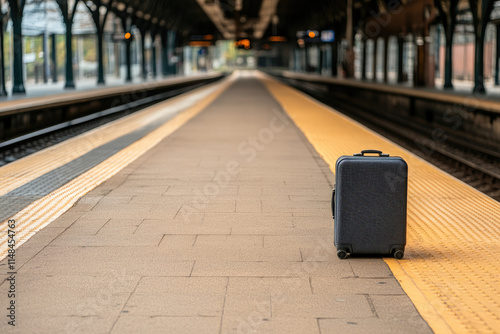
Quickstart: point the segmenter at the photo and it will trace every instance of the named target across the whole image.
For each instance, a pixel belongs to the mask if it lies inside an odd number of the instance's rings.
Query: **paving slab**
[[[206,332],[207,333],[218,333],[220,326],[220,317],[208,317],[204,316],[188,317],[156,316],[142,316],[122,315],[116,324],[115,324],[111,333],[121,334],[122,333],[143,333],[162,334],[166,333],[187,334]]]
[[[281,334],[319,334],[320,332],[316,319],[311,319],[280,317],[276,317],[268,318],[263,314],[256,312],[244,317],[229,317],[225,318],[222,327],[222,333],[268,333],[272,334],[276,333]]]
[[[198,316],[209,317],[221,317],[223,312],[225,296],[225,291],[227,286],[228,278],[220,277],[163,277],[143,277],[140,281],[127,302],[123,310],[131,315],[148,316],[179,316],[194,317]]]

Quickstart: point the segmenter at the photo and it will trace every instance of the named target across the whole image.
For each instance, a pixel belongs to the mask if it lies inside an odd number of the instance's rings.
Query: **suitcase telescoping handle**
[[[381,153],[383,152],[379,150],[362,150],[361,153],[357,153],[353,155],[356,156],[364,156],[366,154],[377,154],[381,157],[387,157],[390,155],[388,154]]]
[[[332,192],[331,208],[332,210],[332,218],[335,219],[335,187]]]

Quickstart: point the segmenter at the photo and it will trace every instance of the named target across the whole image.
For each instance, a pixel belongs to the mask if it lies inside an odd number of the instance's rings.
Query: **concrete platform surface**
[[[5,315],[0,323],[0,332],[41,333],[425,333],[432,332],[381,258],[358,258],[338,260],[334,246],[330,202],[333,176],[328,167],[257,78],[242,75],[202,112],[127,167],[80,199],[70,210],[34,236],[17,250],[23,264],[17,271],[17,327],[8,326]],[[6,316],[8,281],[3,281],[0,288],[0,305]],[[0,264],[5,269],[7,259]]]

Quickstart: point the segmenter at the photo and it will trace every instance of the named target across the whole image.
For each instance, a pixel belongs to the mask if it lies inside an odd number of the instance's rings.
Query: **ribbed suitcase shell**
[[[356,254],[370,254],[393,255],[400,259],[403,255],[406,242],[407,182],[408,169],[406,162],[401,157],[391,157],[384,155],[379,151],[368,150],[363,152],[380,153],[380,156],[341,156],[336,163],[336,181],[332,206],[335,223],[335,243],[340,258],[345,258],[345,253]]]

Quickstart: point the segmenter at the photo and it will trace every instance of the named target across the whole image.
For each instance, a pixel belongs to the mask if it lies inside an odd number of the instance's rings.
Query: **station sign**
[[[286,42],[287,40],[288,39],[284,36],[271,36],[267,39],[271,42]]]
[[[326,43],[333,42],[335,39],[335,32],[332,30],[325,30],[321,31],[315,30],[307,30],[303,31],[297,31],[296,35],[298,44],[304,44],[305,42],[310,43],[318,43],[322,42]]]
[[[321,32],[321,37],[320,37],[322,42],[333,42],[335,39],[335,32],[332,30],[324,30],[322,31]]]
[[[210,34],[207,34],[203,35],[191,35],[190,38],[191,41],[213,41],[215,39],[214,35]]]
[[[24,53],[23,60],[25,64],[31,63],[34,63],[36,60],[36,54],[34,53],[26,53],[25,55]]]
[[[239,49],[245,49],[247,50],[251,48],[251,43],[249,39],[240,39],[235,42],[235,47]]]
[[[190,41],[189,40],[188,45],[191,46],[208,47],[214,45],[213,41]]]
[[[206,34],[204,35],[192,35],[190,36],[190,40],[188,43],[189,46],[197,46],[206,47],[211,46],[215,44],[215,39],[214,35],[210,34]]]
[[[114,42],[121,42],[127,40],[133,41],[134,39],[134,35],[129,32],[124,32],[126,33],[114,33],[112,36],[113,43]]]

